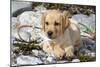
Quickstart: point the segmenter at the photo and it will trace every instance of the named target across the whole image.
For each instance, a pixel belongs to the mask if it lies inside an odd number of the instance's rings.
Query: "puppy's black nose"
[[[54,33],[52,31],[48,31],[48,36],[50,36]]]

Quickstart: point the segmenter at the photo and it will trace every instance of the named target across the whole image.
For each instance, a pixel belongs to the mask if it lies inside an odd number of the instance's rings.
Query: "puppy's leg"
[[[80,50],[79,49],[81,46],[81,41],[79,40],[77,40],[75,46],[74,46],[76,50]]]
[[[75,45],[74,48],[75,48],[74,52],[75,56],[78,56],[80,48],[82,45],[81,44],[81,40],[77,40]]]
[[[74,57],[74,47],[71,45],[67,47],[65,47],[65,54],[67,58],[72,57],[70,58]]]

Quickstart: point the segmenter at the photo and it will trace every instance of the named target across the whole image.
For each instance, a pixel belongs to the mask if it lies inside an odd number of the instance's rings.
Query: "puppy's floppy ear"
[[[42,30],[45,31],[45,19],[47,15],[47,14],[51,12],[51,10],[47,10],[46,12],[42,14],[41,19]]]
[[[67,29],[69,27],[70,23],[68,16],[68,12],[67,11],[63,11],[62,16],[62,28],[64,32],[66,28]]]

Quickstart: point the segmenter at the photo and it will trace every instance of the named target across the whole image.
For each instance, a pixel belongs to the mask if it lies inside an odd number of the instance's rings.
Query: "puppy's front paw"
[[[66,47],[65,50],[65,54],[67,58],[72,57],[70,58],[74,57],[74,51],[73,47]]]
[[[71,51],[66,51],[66,57],[74,57],[74,53]]]
[[[61,57],[63,57],[65,52],[64,51],[59,45],[55,45],[54,47],[54,51],[53,52],[56,57],[56,58],[61,59],[63,58]]]

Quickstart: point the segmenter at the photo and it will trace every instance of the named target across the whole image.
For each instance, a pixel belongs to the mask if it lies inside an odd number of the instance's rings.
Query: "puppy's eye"
[[[44,23],[47,25],[49,25],[49,23],[47,22]]]
[[[56,21],[54,25],[57,26],[61,24],[57,22]]]

